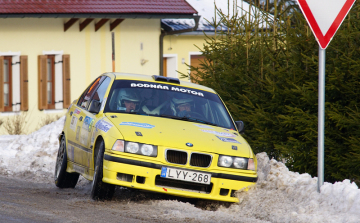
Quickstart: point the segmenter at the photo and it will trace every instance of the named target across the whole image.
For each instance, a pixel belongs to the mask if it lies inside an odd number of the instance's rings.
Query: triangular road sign
[[[326,49],[329,43],[353,5],[356,0],[297,0],[300,7],[305,17],[313,32],[316,37],[319,44],[322,49]]]

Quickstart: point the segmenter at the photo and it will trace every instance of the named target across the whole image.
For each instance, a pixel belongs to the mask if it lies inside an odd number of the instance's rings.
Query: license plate
[[[161,172],[161,177],[171,179],[184,181],[197,183],[206,184],[210,184],[211,180],[211,174],[209,174],[201,172],[191,171],[180,169],[166,167],[162,167]]]

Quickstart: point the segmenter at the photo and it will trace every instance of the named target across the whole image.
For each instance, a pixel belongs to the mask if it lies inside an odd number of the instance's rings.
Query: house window
[[[0,51],[0,112],[23,111],[28,111],[28,77],[27,70],[28,72],[27,60],[27,56],[20,55],[20,52],[12,52],[11,51],[4,53]]]
[[[59,109],[68,108],[71,102],[70,93],[70,55],[63,55],[61,50],[61,53],[48,54],[46,51],[46,55],[38,55],[38,104],[39,110],[50,109]]]
[[[12,58],[11,56],[8,56],[4,57],[4,62],[3,81],[4,85],[3,89],[4,99],[4,111],[12,111],[12,71],[11,67],[12,63]]]
[[[54,93],[55,87],[55,55],[47,55],[47,108],[50,109],[54,109],[55,107],[55,91]]]

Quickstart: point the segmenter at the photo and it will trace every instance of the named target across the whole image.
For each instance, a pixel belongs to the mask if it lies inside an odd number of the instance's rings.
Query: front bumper
[[[222,173],[209,172],[190,167],[181,167],[174,165],[143,161],[126,158],[105,153],[104,160],[103,177],[103,181],[107,183],[126,187],[151,191],[189,198],[195,198],[215,200],[230,202],[238,202],[238,198],[236,197],[234,192],[238,190],[255,184],[257,177],[256,176],[245,176]],[[185,169],[193,171],[197,171],[211,173],[211,184],[207,185],[174,180],[160,177],[161,169],[164,166]]]

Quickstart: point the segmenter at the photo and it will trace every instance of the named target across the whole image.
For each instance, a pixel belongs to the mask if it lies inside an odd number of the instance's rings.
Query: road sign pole
[[[346,16],[354,4],[356,0],[305,0],[297,0],[298,3],[315,37],[319,44],[319,84],[318,88],[319,92],[318,105],[318,193],[320,189],[324,182],[324,141],[325,105],[325,50]]]
[[[325,133],[324,133],[325,111],[325,63],[326,49],[322,49],[319,45],[319,82],[318,91],[319,89],[318,96],[318,192],[320,192],[320,189],[324,182],[324,137]]]

